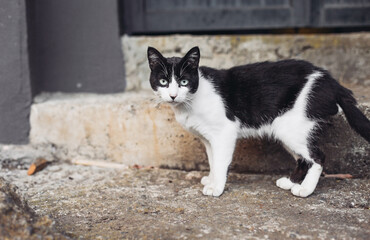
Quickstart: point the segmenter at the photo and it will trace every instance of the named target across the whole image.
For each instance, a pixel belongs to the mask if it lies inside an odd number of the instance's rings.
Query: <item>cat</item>
[[[257,137],[268,136],[281,142],[283,147],[295,158],[297,165],[289,177],[282,177],[275,182],[277,186],[286,190],[290,190],[293,195],[300,197],[306,197],[313,193],[321,175],[325,158],[324,154],[317,145],[318,134],[327,121],[329,117],[338,113],[338,104],[343,111],[351,127],[370,143],[370,122],[356,106],[356,102],[351,91],[340,85],[327,71],[302,60],[283,60],[275,62],[263,62],[234,67],[226,70],[219,70],[208,67],[199,67],[200,51],[198,47],[191,48],[183,58],[176,57],[166,58],[157,50],[152,47],[148,47],[147,54],[150,70],[150,84],[154,92],[161,102],[168,103],[174,111],[176,119],[185,129],[197,135],[205,146],[210,168],[209,175],[202,178],[201,182],[204,186],[202,191],[204,195],[219,196],[223,193],[227,177],[228,168],[232,160],[234,149],[238,138]]]

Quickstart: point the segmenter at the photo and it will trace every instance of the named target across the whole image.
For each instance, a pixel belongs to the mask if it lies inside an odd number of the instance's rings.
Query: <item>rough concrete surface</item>
[[[26,201],[17,194],[17,187],[11,184],[0,177],[0,239],[69,239],[69,238],[57,232],[54,228],[55,222],[47,216],[38,217],[32,209],[30,209]]]
[[[205,170],[209,168],[204,148],[198,138],[184,130],[176,121],[172,110],[165,104],[157,104],[152,93],[142,92],[136,93],[130,93],[110,95],[84,94],[43,94],[36,98],[31,110],[31,129],[30,138],[31,144],[40,148],[47,148],[59,159],[66,161],[73,161],[78,159],[112,161],[129,165],[137,164],[141,165],[190,170]],[[321,146],[327,156],[325,171],[329,173],[347,172],[358,177],[364,177],[369,176],[370,168],[370,145],[350,128],[343,115],[337,115],[330,123],[321,140]],[[265,139],[247,139],[239,141],[235,151],[234,158],[231,169],[238,172],[261,173],[286,173],[294,167],[294,159],[276,142]],[[370,118],[370,105],[362,101],[362,111]],[[364,100],[362,96],[368,96],[368,91],[356,95],[360,100]]]
[[[295,198],[290,192],[279,189],[274,183],[280,176],[274,175],[230,174],[225,193],[219,198],[202,196],[200,178],[207,173],[157,169],[133,169],[119,170],[54,163],[32,176],[27,176],[24,167],[20,166],[13,169],[2,167],[0,176],[18,186],[17,194],[28,200],[29,206],[40,216],[49,215],[55,222],[55,229],[73,239],[368,239],[370,232],[369,190],[370,184],[369,179],[351,179],[341,180],[322,178],[314,194],[307,198]]]
[[[127,84],[127,90],[132,90],[151,89],[148,79],[150,71],[148,66],[146,50],[148,46],[154,47],[161,51],[166,57],[178,56],[181,57],[185,55],[187,51],[194,46],[199,46],[201,55],[200,65],[218,68],[228,68],[234,66],[263,61],[273,61],[291,58],[307,60],[317,65],[330,71],[335,78],[342,83],[363,84],[361,85],[370,86],[370,68],[367,66],[370,58],[370,33],[366,32],[361,33],[339,34],[297,34],[263,35],[205,35],[201,36],[183,35],[148,36],[126,36],[122,37],[122,46],[124,54]]]

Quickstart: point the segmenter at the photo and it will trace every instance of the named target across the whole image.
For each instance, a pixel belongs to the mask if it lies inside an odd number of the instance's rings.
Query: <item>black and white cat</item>
[[[330,116],[335,115],[338,111],[338,105],[342,108],[347,119],[352,128],[370,143],[370,122],[356,106],[356,101],[353,97],[351,91],[341,86],[328,72],[305,61],[293,60],[287,60],[275,62],[264,62],[234,67],[226,70],[218,70],[207,67],[199,67],[200,52],[198,47],[194,47],[182,58],[177,57],[165,58],[156,48],[148,47],[148,54],[149,65],[151,70],[150,83],[155,94],[163,101],[171,105],[177,120],[183,127],[200,137],[206,148],[210,169],[209,175],[202,178],[201,182],[204,186],[203,191],[205,195],[219,196],[223,193],[227,177],[227,171],[232,159],[237,139],[242,138],[268,136],[280,141],[284,147],[297,160],[297,166],[289,178],[284,177],[277,180],[276,185],[283,189],[290,190],[294,196],[306,197],[313,193],[323,169],[324,155],[317,145],[318,133]]]

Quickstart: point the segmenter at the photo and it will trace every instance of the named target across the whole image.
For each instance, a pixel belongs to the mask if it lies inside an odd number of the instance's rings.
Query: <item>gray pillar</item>
[[[0,0],[0,143],[7,144],[22,144],[28,142],[29,124],[29,118],[31,99],[31,91],[29,75],[27,47],[26,12],[25,0]]]

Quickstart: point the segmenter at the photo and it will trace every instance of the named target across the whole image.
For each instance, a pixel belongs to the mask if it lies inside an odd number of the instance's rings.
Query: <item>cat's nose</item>
[[[174,99],[178,96],[176,95],[171,95],[169,96],[173,99],[171,100],[176,100]]]

